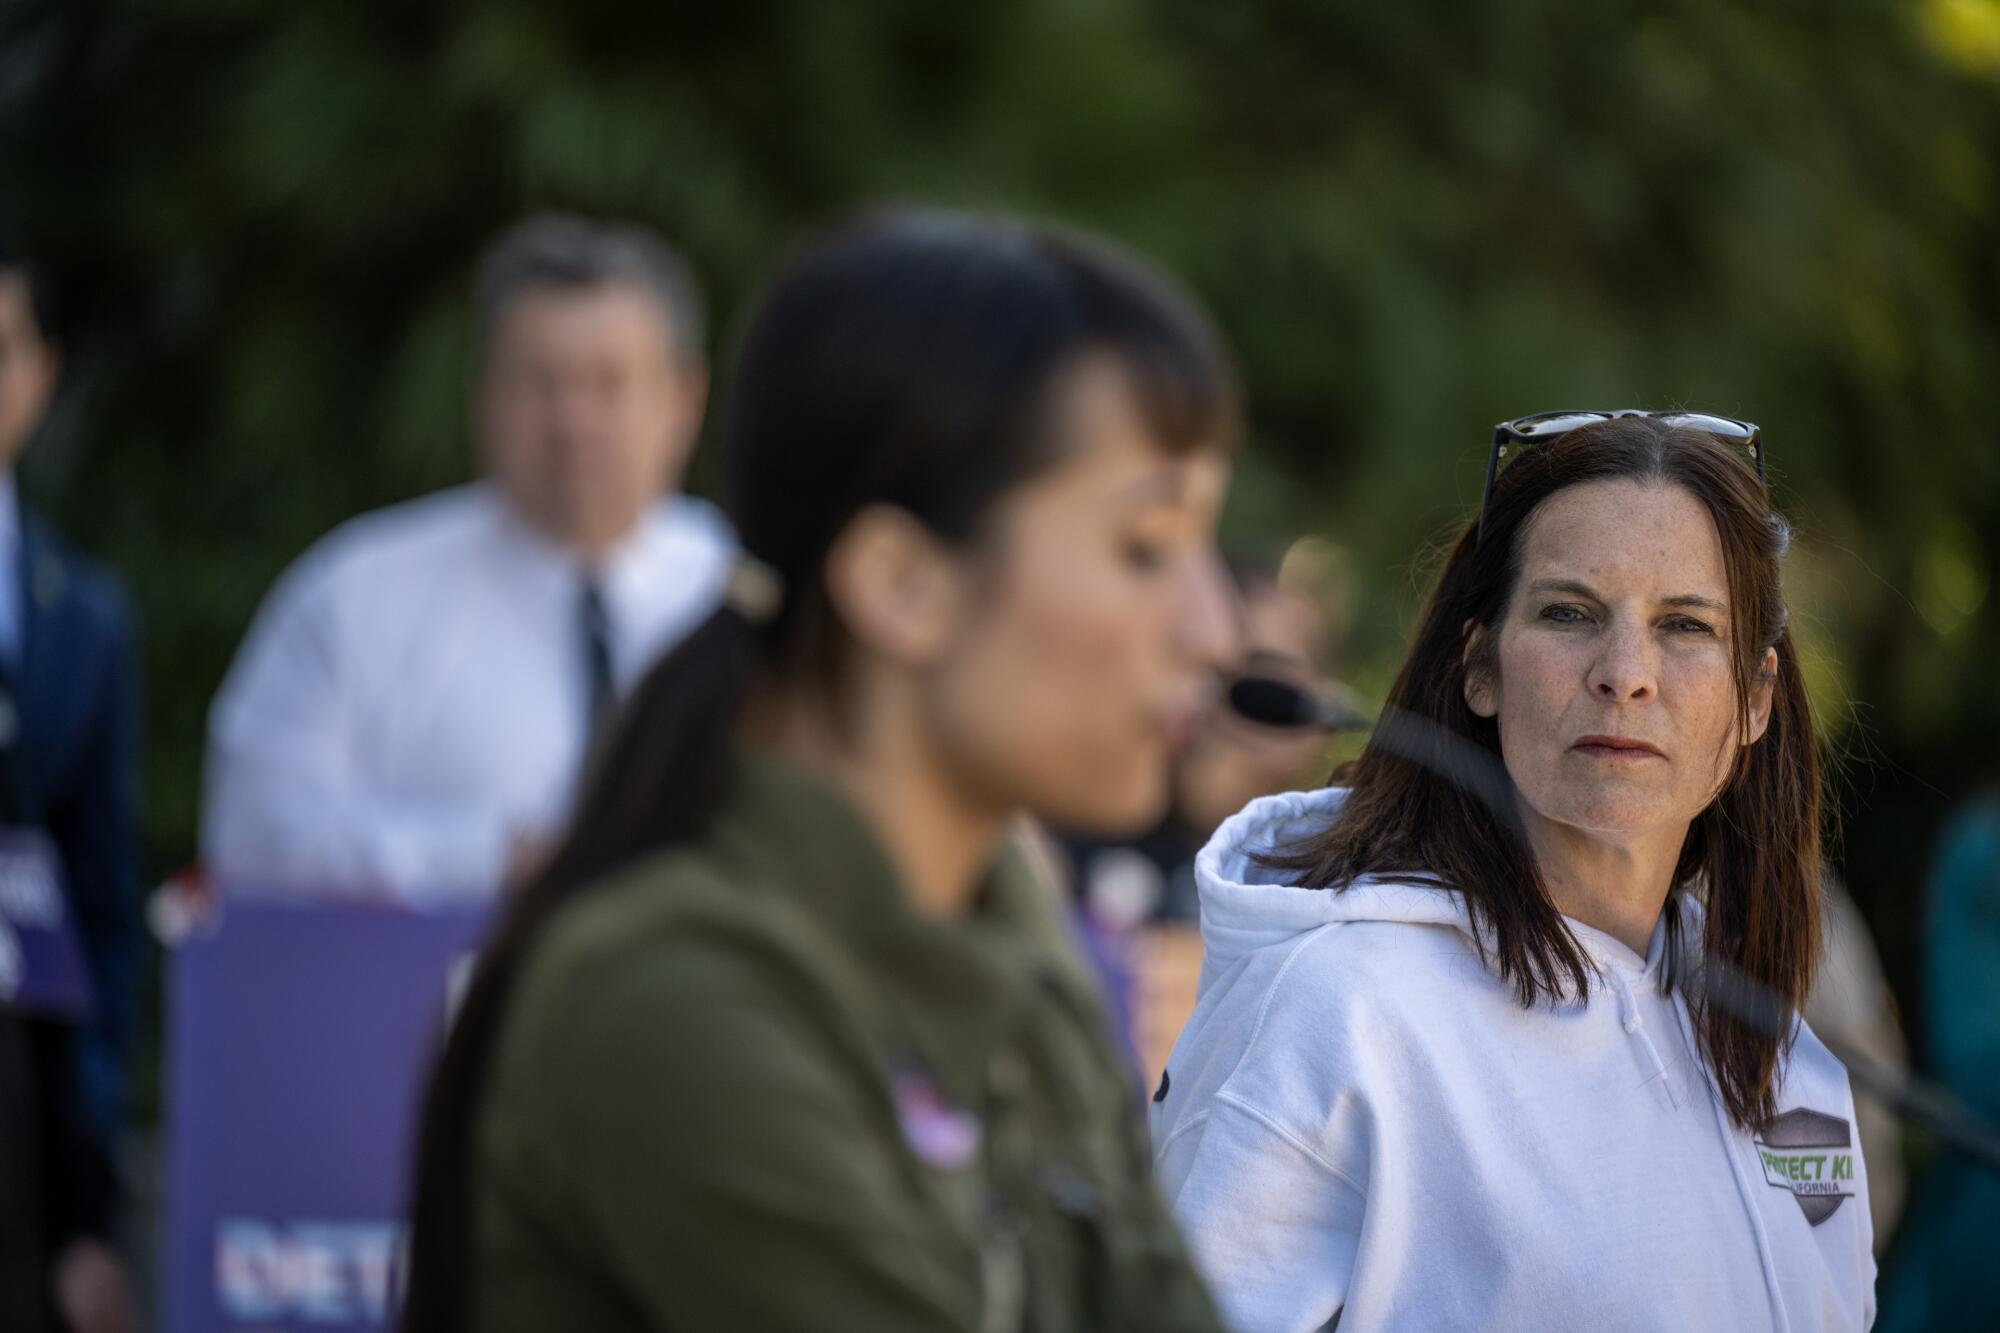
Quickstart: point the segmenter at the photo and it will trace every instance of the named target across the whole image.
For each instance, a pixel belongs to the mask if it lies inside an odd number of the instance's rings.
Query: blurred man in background
[[[123,1118],[123,1064],[132,1023],[141,938],[137,905],[135,669],[130,622],[122,592],[110,575],[74,554],[20,502],[13,469],[52,401],[60,365],[47,284],[25,255],[0,239],[0,1328],[19,1333],[55,1328],[104,1333],[133,1326],[129,1285],[112,1239],[118,1202],[117,1141]]]
[[[435,902],[486,898],[533,862],[563,817],[592,739],[620,694],[715,603],[734,544],[715,510],[676,493],[701,420],[707,384],[701,299],[685,266],[660,240],[636,228],[542,216],[503,236],[481,264],[473,412],[484,481],[352,520],[306,553],[269,595],[211,709],[203,858],[219,881],[267,889]]]
[[[1275,726],[1240,716],[1223,697],[1175,763],[1172,808],[1160,825],[1135,840],[1109,841],[1060,835],[1090,941],[1107,970],[1115,1007],[1127,1014],[1130,1036],[1147,1078],[1156,1078],[1194,1004],[1201,954],[1193,860],[1218,825],[1259,796],[1321,784],[1327,769],[1327,737],[1319,728]],[[1337,612],[1331,551],[1318,542],[1299,543],[1282,562],[1239,550],[1225,556],[1238,595],[1244,652],[1241,673],[1282,683],[1319,697],[1336,688],[1327,680]]]

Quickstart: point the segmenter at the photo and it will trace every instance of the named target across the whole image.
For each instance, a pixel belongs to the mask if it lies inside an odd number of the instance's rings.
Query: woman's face
[[[1029,812],[1065,827],[1108,833],[1135,831],[1164,813],[1171,752],[1188,739],[1237,643],[1230,593],[1213,546],[1213,531],[1227,482],[1227,462],[1218,447],[1176,457],[1165,454],[1141,420],[1123,369],[1109,357],[1082,362],[1059,393],[1070,446],[1065,458],[1002,503],[992,544],[980,557],[979,591],[951,649],[927,682],[924,705],[953,772],[984,801]]]
[[[1776,653],[1767,651],[1763,678],[1752,692],[1751,732],[1739,736],[1731,662],[1733,621],[1720,536],[1701,502],[1679,486],[1618,480],[1572,486],[1545,500],[1523,529],[1521,575],[1497,631],[1497,680],[1469,673],[1465,697],[1478,715],[1497,718],[1504,761],[1529,815],[1599,834],[1632,835],[1683,828],[1718,794],[1740,745],[1760,738],[1768,719]]]

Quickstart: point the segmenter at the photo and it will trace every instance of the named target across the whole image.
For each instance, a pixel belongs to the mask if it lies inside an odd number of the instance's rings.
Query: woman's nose
[[[1652,697],[1657,691],[1656,673],[1642,631],[1635,629],[1614,628],[1603,640],[1603,648],[1591,667],[1588,684],[1592,694],[1611,702],[1638,702]]]
[[[1220,672],[1234,667],[1241,654],[1240,623],[1235,594],[1225,571],[1212,551],[1191,561],[1185,588],[1178,636],[1182,652],[1199,667]]]

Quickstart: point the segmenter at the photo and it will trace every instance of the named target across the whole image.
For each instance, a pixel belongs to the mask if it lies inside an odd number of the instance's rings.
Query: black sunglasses
[[[1538,413],[1496,424],[1482,494],[1476,543],[1483,540],[1484,521],[1499,466],[1512,450],[1517,453],[1526,446],[1560,437],[1584,426],[1627,417],[1644,417],[1671,427],[1694,429],[1724,440],[1745,444],[1761,483],[1765,481],[1764,455],[1759,427],[1751,422],[1698,412],[1651,412],[1635,409],[1604,411],[1567,410]]]

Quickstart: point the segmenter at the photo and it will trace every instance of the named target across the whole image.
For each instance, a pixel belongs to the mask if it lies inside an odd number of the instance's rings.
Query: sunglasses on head
[[[1670,427],[1698,430],[1725,441],[1744,444],[1762,483],[1765,479],[1764,456],[1759,426],[1746,421],[1698,412],[1649,412],[1634,408],[1605,411],[1566,410],[1538,413],[1496,424],[1482,494],[1476,542],[1483,539],[1484,520],[1500,462],[1532,445],[1555,439],[1585,426],[1628,417],[1643,417]]]

